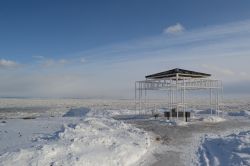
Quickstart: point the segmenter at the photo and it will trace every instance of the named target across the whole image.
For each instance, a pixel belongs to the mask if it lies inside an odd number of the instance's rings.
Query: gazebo
[[[216,79],[212,79],[210,74],[188,70],[177,68],[170,70],[145,76],[145,80],[135,82],[135,110],[140,114],[149,112],[148,104],[149,100],[147,91],[166,91],[167,96],[166,103],[170,112],[170,118],[176,117],[177,119],[180,117],[185,117],[188,104],[186,101],[186,93],[188,92],[200,90],[202,89],[207,91],[209,94],[209,108],[212,115],[214,111],[216,115],[219,115],[221,105],[220,103],[223,98],[223,90],[222,81]],[[173,116],[173,111],[176,112]]]

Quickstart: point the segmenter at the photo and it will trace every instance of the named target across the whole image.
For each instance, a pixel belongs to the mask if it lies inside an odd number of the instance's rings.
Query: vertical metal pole
[[[141,91],[141,82],[139,82],[139,115],[141,112],[141,94],[142,96]]]
[[[217,88],[215,88],[215,112],[216,117],[217,115]],[[217,81],[215,84],[215,87],[217,86]]]
[[[181,93],[180,96],[180,108],[182,109],[179,109],[183,111],[183,92],[182,83],[179,87]]]
[[[185,120],[186,113],[185,106],[185,79],[183,79],[183,112],[184,122]]]
[[[221,101],[222,107],[221,105],[222,109],[221,107],[222,113],[221,111],[223,117],[224,111],[224,98],[223,94],[224,96],[223,91],[223,83],[221,81]]]
[[[170,110],[171,105],[170,102],[171,102],[170,97],[170,88],[168,83],[168,109]]]
[[[180,84],[179,88],[181,93],[181,99],[180,97],[181,101],[180,100],[181,103],[181,107],[180,111],[181,109],[184,117],[183,106],[183,80]]]
[[[146,115],[147,103],[147,98],[146,100],[147,95],[146,84],[144,83],[145,97],[144,103],[145,101],[144,106],[144,111]]]
[[[212,116],[212,88],[208,89],[210,90],[210,113]]]
[[[217,116],[219,116],[219,87],[218,89],[219,86],[217,81],[216,95],[216,108]]]
[[[177,117],[177,121],[179,116],[178,105],[178,82],[179,76],[177,72],[176,77],[176,92],[175,96],[176,94],[175,98],[176,102],[175,100],[176,105]]]
[[[170,81],[170,118],[172,121],[172,116],[173,102],[173,97],[172,84],[172,78]]]
[[[217,117],[217,93],[218,93],[216,88],[215,91],[215,112]]]
[[[135,104],[135,112],[137,112],[137,86],[136,85],[137,85],[135,81],[135,101],[134,100]]]

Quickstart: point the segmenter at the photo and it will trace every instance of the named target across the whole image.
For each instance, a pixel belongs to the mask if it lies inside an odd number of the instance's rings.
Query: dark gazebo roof
[[[170,70],[154,74],[145,76],[148,79],[156,79],[167,78],[176,77],[178,73],[178,76],[183,77],[200,78],[210,77],[211,75],[212,74],[208,74],[194,71],[187,70],[176,68],[171,70]]]

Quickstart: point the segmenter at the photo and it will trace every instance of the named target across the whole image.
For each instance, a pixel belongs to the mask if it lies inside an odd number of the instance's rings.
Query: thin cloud
[[[55,66],[55,61],[51,59],[47,60],[45,60],[42,64],[42,66],[47,67]]]
[[[182,58],[184,54],[184,59],[190,56],[199,58],[208,57],[229,56],[233,57],[238,56],[246,56],[250,53],[250,49],[248,45],[250,41],[249,37],[250,35],[250,20],[246,20],[244,21],[230,23],[198,29],[191,30],[183,35],[174,36],[170,36],[167,38],[163,36],[158,36],[150,37],[118,44],[111,45],[105,46],[82,52],[79,52],[79,57],[83,55],[88,58],[89,61],[102,62],[108,61],[110,63],[109,57],[112,57],[112,62],[118,61],[129,60],[141,59],[141,57],[145,58],[149,58],[153,55],[155,60],[156,56],[157,57],[165,59],[167,55],[167,60],[178,57]],[[181,48],[183,49],[176,49]],[[99,59],[98,61],[95,60]]]
[[[249,74],[245,72],[240,72],[239,75],[243,77],[249,77]]]
[[[235,74],[235,72],[229,69],[220,67],[213,65],[203,64],[202,67],[214,72],[227,76],[234,76]]]
[[[185,29],[183,25],[179,23],[174,24],[176,25],[172,25],[164,29],[163,32],[165,34],[177,34],[181,33],[185,31]]]
[[[42,67],[54,67],[63,66],[70,63],[70,61],[66,59],[61,59],[57,60],[53,59],[44,59],[41,63]]]
[[[84,58],[80,58],[80,62],[83,63],[87,62],[86,61],[86,59]]]
[[[69,61],[65,59],[61,59],[57,62],[60,64],[64,65],[68,63],[69,63]]]
[[[46,57],[38,55],[33,55],[35,56],[32,56],[32,58],[37,59],[41,60],[39,59],[44,59]]]
[[[18,66],[18,64],[14,61],[4,59],[0,59],[0,68],[13,68]]]

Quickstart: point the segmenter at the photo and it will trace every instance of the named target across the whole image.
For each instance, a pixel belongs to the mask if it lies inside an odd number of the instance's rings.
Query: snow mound
[[[72,108],[67,112],[62,116],[64,117],[82,117],[86,115],[90,110],[91,109],[84,107],[80,107],[82,108],[73,108],[75,109]]]
[[[222,137],[218,136],[210,137],[205,137],[202,144],[199,149],[198,153],[200,158],[200,162],[199,165],[210,166],[210,165],[217,166],[241,166],[250,165],[250,131],[246,131],[248,132],[241,132],[238,134],[233,134],[228,136]]]
[[[198,114],[210,114],[213,113],[211,114],[216,114],[216,110],[212,110],[209,109],[205,110],[191,110],[191,112]]]
[[[17,152],[8,152],[0,156],[0,165],[10,166],[15,165],[68,165],[75,166],[73,165],[97,166],[101,165],[103,166],[122,165],[126,166],[136,162],[146,153],[150,143],[150,139],[147,133],[128,124],[108,118],[84,118],[81,123],[76,124],[64,125],[63,130],[56,132],[54,137],[46,142],[32,148],[22,149]]]
[[[226,119],[216,116],[211,116],[203,118],[200,120],[204,122],[209,122],[213,123],[222,122],[226,120]]]
[[[95,110],[91,110],[87,115],[87,116],[94,117],[111,117],[119,115],[133,115],[139,113],[134,110],[123,109],[111,110],[107,110],[97,109]]]
[[[167,125],[174,126],[187,126],[189,123],[182,120],[166,120],[165,119],[164,124],[166,123]]]
[[[174,125],[179,126],[187,126],[188,124],[189,123],[184,121],[178,120],[180,121],[175,121],[176,124]]]
[[[228,112],[228,115],[231,116],[250,116],[250,111],[244,110],[245,111],[232,112]]]
[[[169,112],[170,112],[170,110],[166,108],[162,108],[155,110],[160,113]]]

